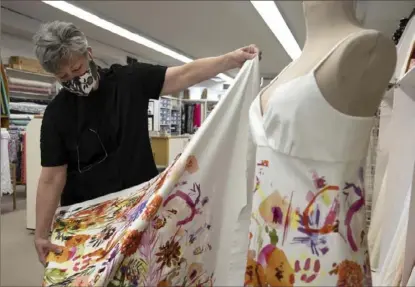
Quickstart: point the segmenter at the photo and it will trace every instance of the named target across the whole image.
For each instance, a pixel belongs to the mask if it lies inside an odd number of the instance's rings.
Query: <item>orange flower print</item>
[[[130,256],[136,252],[140,244],[142,236],[142,232],[136,231],[138,230],[134,230],[130,232],[129,232],[126,238],[121,247],[121,253],[126,256]]]
[[[257,262],[253,259],[248,257],[245,275],[245,279],[244,286],[254,287],[258,287],[267,286],[267,284],[265,278],[264,268]]]
[[[195,156],[189,156],[186,163],[186,171],[192,174],[198,171],[199,168],[197,160]]]
[[[245,274],[245,286],[250,286],[254,287],[261,286],[273,286],[278,287],[280,286],[289,287],[293,286],[292,282],[292,278],[294,271],[290,265],[284,252],[273,245],[266,245],[261,251],[256,262],[252,257],[253,253],[249,251],[248,255],[247,266]]]
[[[76,249],[77,248],[71,248],[63,247],[61,253],[50,252],[47,257],[46,261],[49,262],[63,263],[68,261],[69,260],[75,255]]]
[[[81,235],[76,235],[71,237],[65,242],[65,246],[68,247],[76,247],[85,243],[90,237],[90,235],[80,234]]]
[[[166,242],[165,244],[160,247],[159,248],[159,252],[156,253],[157,259],[156,263],[161,263],[161,270],[165,266],[170,267],[177,264],[180,260],[181,254],[181,248],[180,244],[172,239],[171,240]]]
[[[170,282],[166,279],[164,280],[163,280],[159,282],[158,281],[157,287],[168,287],[172,286]]]
[[[165,218],[155,218],[153,222],[153,228],[155,228],[157,230],[162,228],[166,225],[166,221],[167,222]]]
[[[284,251],[272,245],[268,245],[263,248],[259,257],[262,260],[263,256],[266,263],[265,274],[267,282],[270,286],[282,286],[287,287],[294,286],[290,280],[294,272],[293,268],[290,265]]]
[[[192,281],[196,279],[196,278],[201,276],[203,272],[203,265],[200,263],[192,263],[188,268],[187,277]]]
[[[78,277],[73,281],[71,285],[73,286],[82,287],[86,287],[90,286],[89,283],[89,276],[80,276]]]
[[[157,212],[161,205],[163,201],[163,198],[159,195],[158,194],[154,196],[152,200],[148,203],[143,212],[143,220],[151,220],[151,219]]]
[[[348,260],[343,260],[345,261],[341,262],[337,268],[338,274],[337,286],[342,287],[360,287],[364,285],[364,275],[361,267],[358,263]]]
[[[264,200],[261,203],[259,207],[259,213],[262,218],[269,226],[277,229],[282,228],[284,223],[286,219],[287,214],[289,205],[288,201],[283,199],[278,191],[275,191]]]

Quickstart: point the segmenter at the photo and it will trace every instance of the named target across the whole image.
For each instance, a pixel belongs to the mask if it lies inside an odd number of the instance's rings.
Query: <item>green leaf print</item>
[[[274,229],[271,230],[273,231],[268,232],[269,238],[270,236],[270,241],[272,245],[276,246],[279,240],[277,233],[278,232]]]
[[[45,272],[45,276],[46,282],[48,282],[52,284],[56,284],[61,282],[61,281],[65,279],[65,272],[67,270],[55,268],[49,269],[47,268]]]

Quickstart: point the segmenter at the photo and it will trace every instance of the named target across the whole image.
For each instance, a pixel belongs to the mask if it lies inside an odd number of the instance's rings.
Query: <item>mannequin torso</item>
[[[285,70],[265,89],[261,96],[261,107],[264,112],[267,108],[267,104],[275,89],[293,79],[303,76],[311,71],[329,52],[336,44],[350,35],[352,35],[332,52],[322,64],[318,66],[315,72],[315,78],[322,94],[329,104],[339,112],[353,116],[373,116],[392,76],[396,62],[396,50],[393,42],[376,30],[366,30],[360,27],[354,15],[354,3],[350,1],[303,1],[307,30],[307,39],[301,56]]]

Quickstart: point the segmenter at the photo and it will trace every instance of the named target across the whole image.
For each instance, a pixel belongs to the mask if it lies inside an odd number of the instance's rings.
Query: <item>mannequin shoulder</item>
[[[337,109],[347,114],[355,116],[369,116],[374,114],[381,100],[395,69],[397,55],[394,43],[379,31],[371,30],[363,30],[349,39],[334,52],[320,68],[316,73],[316,77],[328,101]]]
[[[379,75],[379,73],[384,73],[392,76],[394,71],[397,59],[396,47],[392,41],[379,31],[373,30],[365,30],[350,39],[348,43],[340,51],[339,60],[339,68],[347,72],[351,66],[350,63],[355,63],[353,71],[355,73],[360,71],[360,73],[365,74],[371,70],[377,71],[377,73],[371,75]]]

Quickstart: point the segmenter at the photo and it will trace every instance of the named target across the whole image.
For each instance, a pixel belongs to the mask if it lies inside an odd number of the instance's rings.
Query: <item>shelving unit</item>
[[[173,135],[181,135],[181,99],[170,96],[162,96],[159,101],[159,111],[160,115],[159,124],[160,128],[159,131],[166,134]]]
[[[204,99],[183,99],[182,101],[185,103],[199,103],[203,105],[203,112],[204,110],[203,116],[203,120],[205,120],[214,108],[218,102],[219,101],[214,100]]]
[[[59,86],[54,76],[49,74],[35,73],[28,71],[11,68],[5,68],[7,77],[12,78],[17,78],[27,80],[38,81],[52,84],[53,89],[49,95],[45,95],[32,92],[16,91],[9,91],[10,98],[44,100],[49,101],[53,99],[59,89]]]

